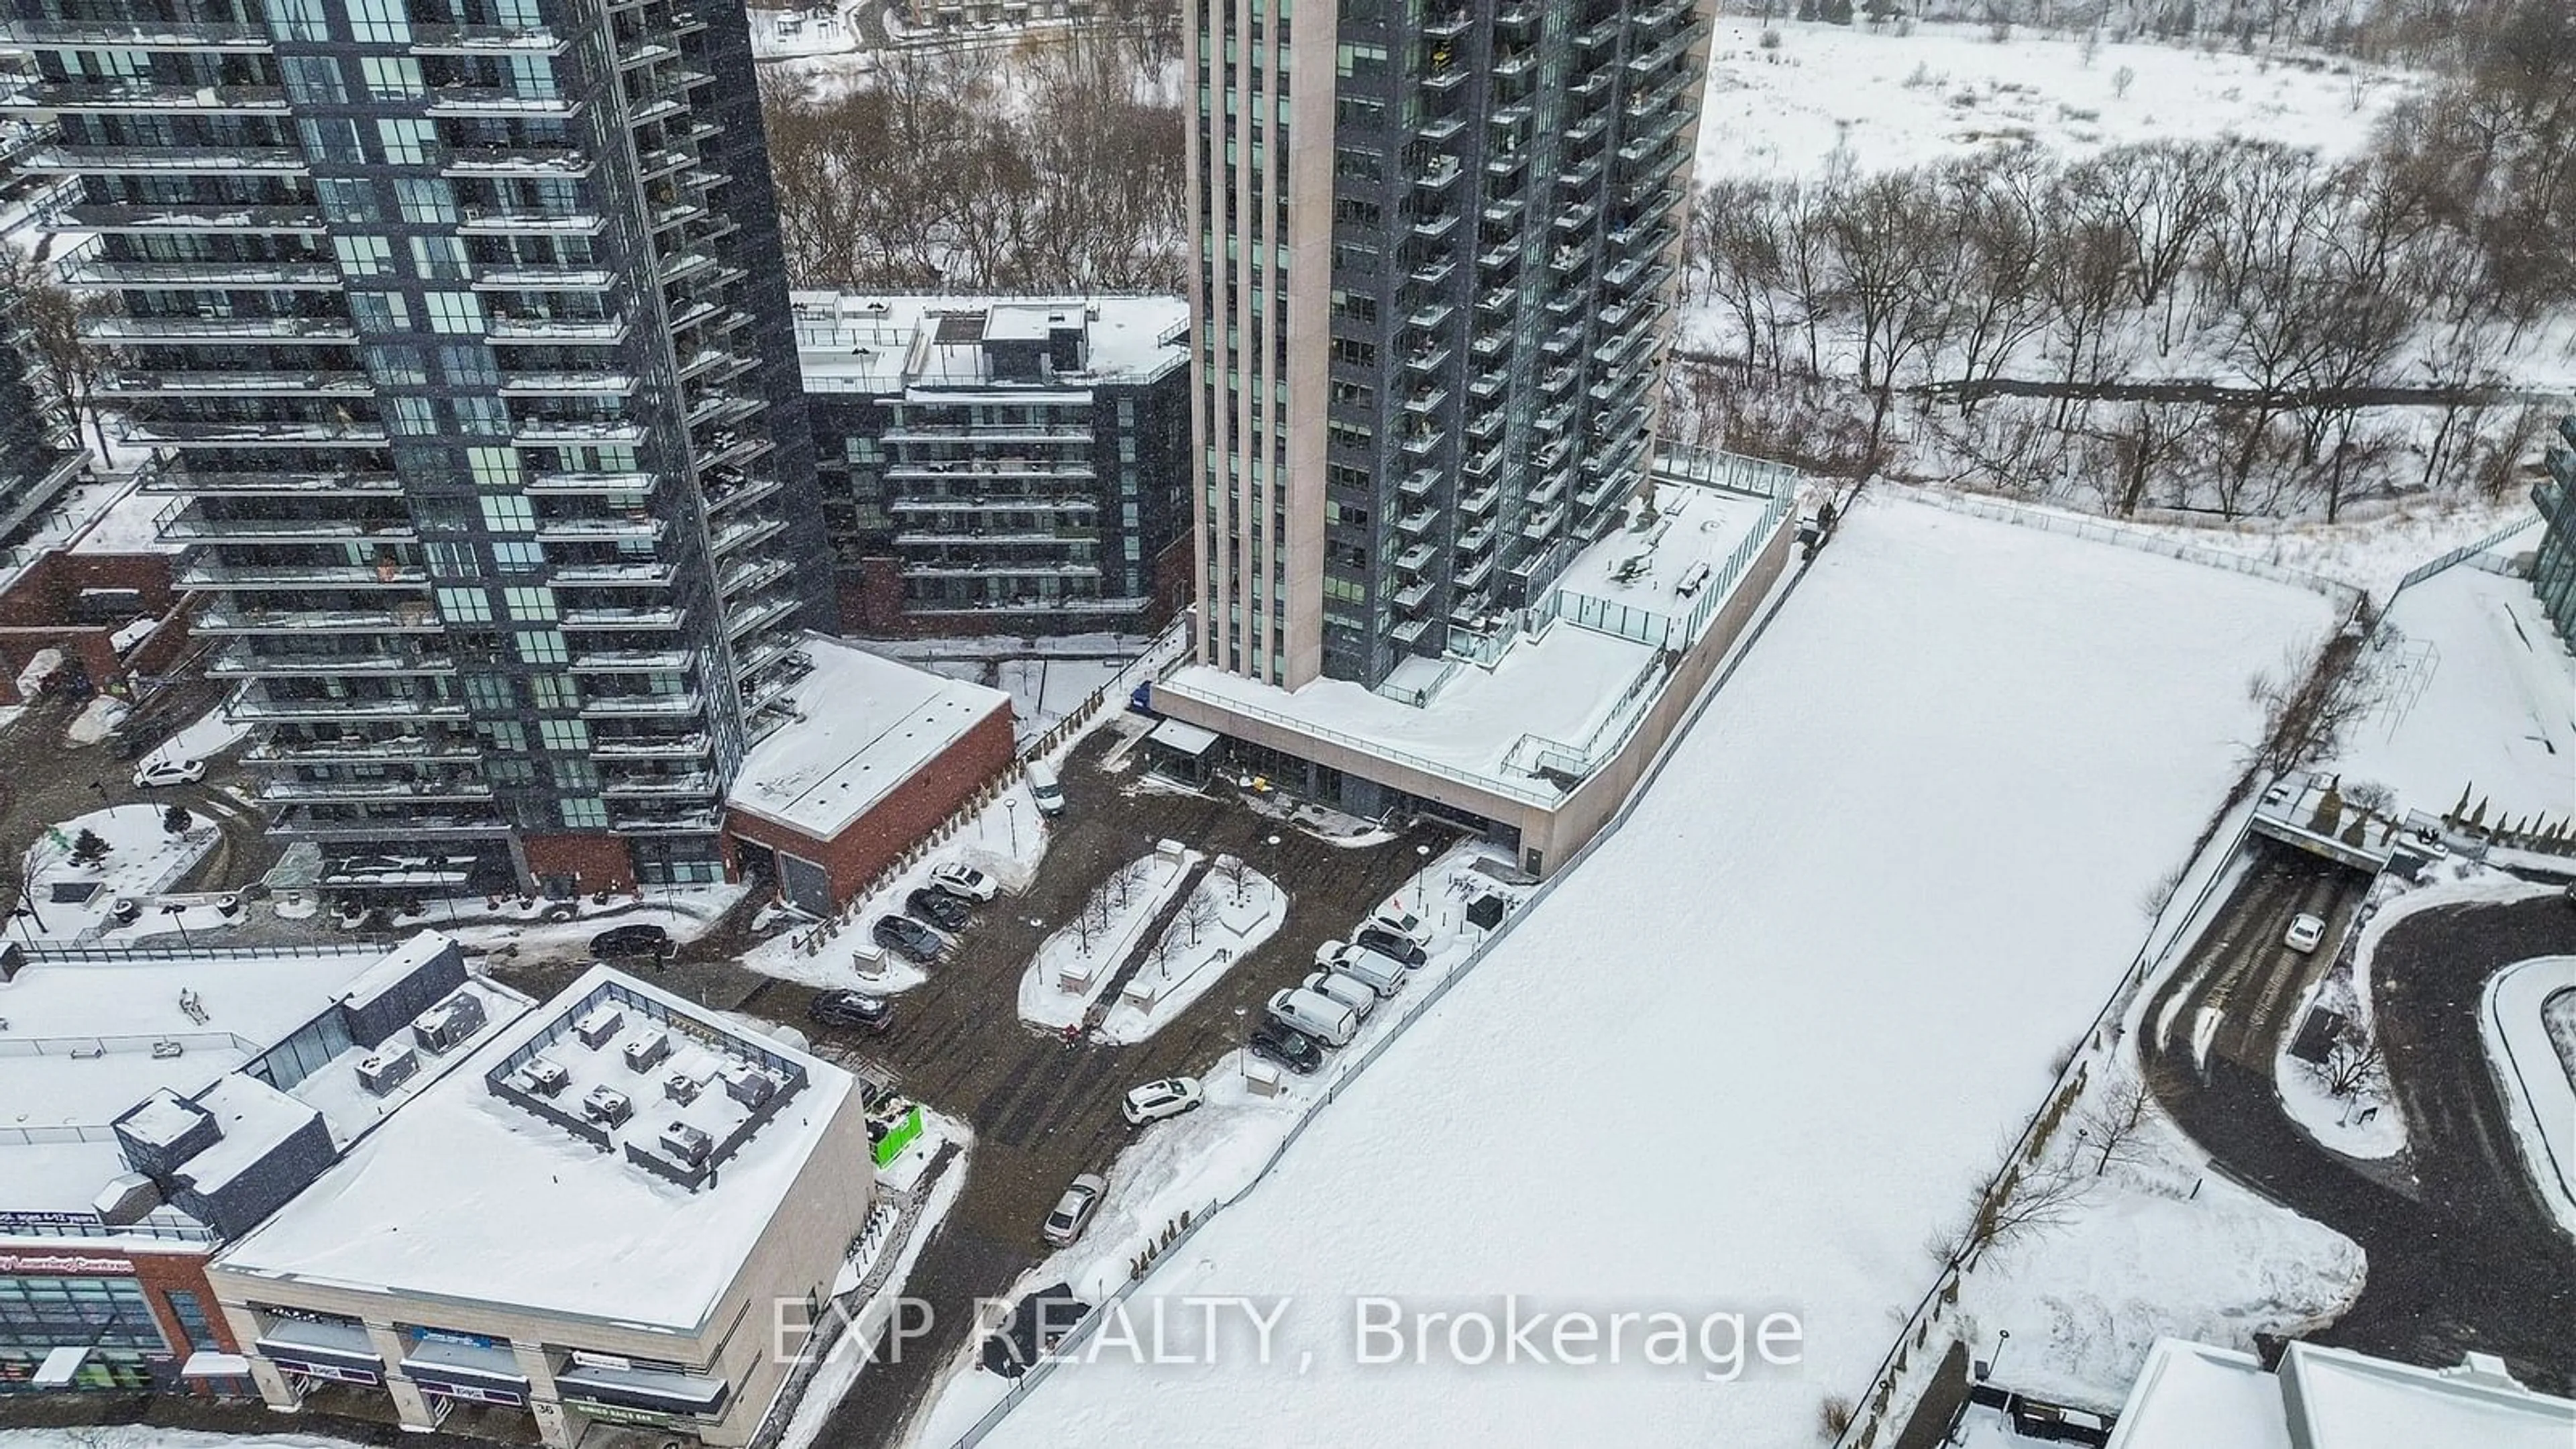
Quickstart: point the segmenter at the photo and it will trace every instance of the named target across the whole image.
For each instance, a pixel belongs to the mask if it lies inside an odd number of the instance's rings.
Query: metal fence
[[[2367,599],[2366,592],[2355,586],[2263,560],[2195,544],[2143,529],[1980,495],[1961,494],[1928,487],[1908,489],[1902,496],[1959,513],[2085,538],[2287,584],[2321,594],[2348,613]]]
[[[61,964],[121,964],[140,961],[204,960],[209,961],[383,955],[384,946],[361,943],[280,944],[271,946],[211,946],[190,948],[184,945],[83,946],[40,942],[24,947],[32,961]]]
[[[2542,522],[2538,515],[2520,520],[2481,539],[2454,549],[2405,574],[2390,593],[2387,604],[2393,605],[2397,597],[2406,590],[2477,556],[2487,552],[2516,535]]]

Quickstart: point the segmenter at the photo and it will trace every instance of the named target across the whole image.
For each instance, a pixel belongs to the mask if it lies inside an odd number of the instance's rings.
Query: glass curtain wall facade
[[[1596,0],[1570,5],[1392,0],[1283,4],[1281,0],[1193,0],[1189,35],[1200,106],[1191,159],[1198,373],[1200,660],[1293,689],[1318,674],[1377,686],[1407,657],[1489,659],[1583,544],[1598,536],[1647,475],[1662,359],[1668,344],[1705,58],[1706,18],[1697,0]]]
[[[75,182],[47,223],[79,238],[64,275],[116,304],[91,330],[108,371],[102,394],[127,442],[162,453],[163,536],[188,546],[178,582],[207,596],[196,627],[218,641],[210,672],[242,683],[233,709],[257,726],[262,793],[279,833],[339,851],[438,852],[527,878],[570,839],[594,865],[623,838],[632,880],[712,879],[723,787],[800,670],[797,629],[831,624],[832,604],[742,11],[666,0],[0,0],[38,72],[7,104],[59,127],[23,164]]]

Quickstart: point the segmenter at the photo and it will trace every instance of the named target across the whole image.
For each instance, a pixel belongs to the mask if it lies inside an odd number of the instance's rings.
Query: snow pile
[[[1019,1016],[1034,1024],[1059,1030],[1081,1024],[1144,933],[1202,857],[1199,852],[1165,841],[1161,847],[1112,874],[1077,911],[1077,917],[1047,937],[1023,974],[1018,996]]]
[[[1257,1395],[1270,1437],[1333,1438],[1370,1423],[1438,1423],[1453,1442],[1700,1442],[1807,1449],[1821,1393],[1859,1391],[1934,1270],[1921,1249],[2046,1089],[2053,1057],[2091,1018],[2138,948],[2138,898],[2188,851],[2257,725],[2243,679],[2333,623],[2320,596],[2217,570],[1890,500],[1861,505],[1636,807],[1489,957],[1315,1120],[1262,1189],[1216,1216],[1149,1292],[1293,1295],[1273,1361],[1133,1369],[1121,1355],[1060,1370],[1001,1428],[998,1442],[1204,1442],[1232,1431]],[[1712,1384],[1692,1370],[1356,1365],[1350,1296],[1382,1293],[1434,1311],[1516,1293],[1594,1309],[1795,1310],[1805,1329],[1802,1367]],[[2164,1265],[2103,1256],[2096,1270],[2150,1284]]]
[[[1181,1013],[1226,975],[1227,970],[1267,940],[1286,919],[1287,896],[1274,882],[1230,857],[1222,857],[1201,881],[1108,1012],[1097,1034],[1105,1041],[1124,1043],[1142,1042]]]
[[[1720,17],[1709,41],[1710,78],[1699,136],[1697,174],[1702,181],[1727,174],[1768,173],[1812,176],[1836,166],[1871,172],[1925,164],[2027,140],[2073,156],[2124,143],[2243,136],[2344,156],[2360,148],[2380,115],[2417,84],[2408,73],[2367,66],[2283,64],[2269,56],[2140,43],[2102,43],[2090,57],[2078,39],[2020,35],[1996,45],[1981,25],[1921,25],[1910,36],[1828,24],[1774,24],[1782,43],[1764,49],[1762,21]]]
[[[92,698],[67,727],[65,737],[68,744],[75,747],[95,745],[112,733],[131,714],[131,708],[125,701],[106,694],[100,694]]]
[[[2526,1171],[2569,1233],[2576,1234],[2576,957],[2560,956],[2526,960],[2497,973],[2484,991],[2479,1021],[2489,1065],[2513,1123]]]

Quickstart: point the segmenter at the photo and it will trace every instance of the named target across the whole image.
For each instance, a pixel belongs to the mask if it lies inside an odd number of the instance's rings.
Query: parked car
[[[930,885],[934,888],[973,902],[986,902],[995,898],[999,891],[999,881],[987,872],[960,862],[947,862],[934,867],[929,875]]]
[[[1427,960],[1427,955],[1421,944],[1373,923],[1362,928],[1354,938],[1353,945],[1393,958],[1408,967],[1420,968]]]
[[[1122,1104],[1123,1115],[1130,1124],[1139,1126],[1185,1113],[1204,1104],[1204,1092],[1200,1082],[1190,1077],[1170,1077],[1146,1083],[1127,1093]]]
[[[1089,1305],[1075,1296],[1069,1284],[1060,1282],[1037,1290],[1018,1302],[1002,1327],[985,1340],[980,1356],[982,1367],[1010,1379],[1019,1379],[1045,1354],[1053,1351],[1089,1313]]]
[[[2296,916],[2287,931],[2283,942],[2289,949],[2303,953],[2313,952],[2322,939],[2326,923],[2314,914],[2303,913]]]
[[[807,1006],[808,1018],[822,1024],[877,1033],[887,1030],[892,1021],[892,1005],[884,998],[848,989],[832,989],[819,992]]]
[[[932,924],[950,931],[961,929],[972,918],[972,905],[962,898],[937,889],[921,888],[911,891],[906,898],[906,909],[912,914]]]
[[[1323,1049],[1314,1039],[1297,1030],[1274,1021],[1265,1021],[1251,1032],[1248,1042],[1250,1052],[1300,1075],[1312,1074],[1323,1062]]]
[[[1325,970],[1353,978],[1367,985],[1380,997],[1394,996],[1404,985],[1406,968],[1403,962],[1385,954],[1359,945],[1328,941],[1317,951],[1316,964]]]
[[[1080,1235],[1097,1209],[1106,1188],[1105,1180],[1098,1174],[1086,1173],[1076,1176],[1043,1223],[1042,1234],[1046,1241],[1058,1247],[1070,1246]]]
[[[1335,970],[1318,970],[1307,974],[1303,987],[1349,1007],[1364,1023],[1373,1012],[1380,999],[1372,985]]]
[[[1066,800],[1059,778],[1053,768],[1042,762],[1033,762],[1026,767],[1025,776],[1037,809],[1046,816],[1060,815],[1066,807]]]
[[[663,957],[671,954],[676,948],[666,928],[653,924],[630,924],[601,932],[589,942],[592,956],[602,959],[614,959],[641,956]]]
[[[179,759],[160,758],[145,761],[132,775],[135,788],[156,788],[197,782],[206,772],[206,763],[200,759]]]
[[[1347,1045],[1357,1032],[1360,1017],[1351,1008],[1312,990],[1296,987],[1277,991],[1267,1000],[1266,1009],[1271,1018],[1333,1047]]]
[[[944,938],[931,928],[907,916],[889,915],[878,918],[871,929],[871,937],[877,945],[897,952],[917,962],[926,964],[937,959],[945,944]]]
[[[1432,931],[1428,923],[1415,912],[1397,905],[1382,905],[1371,916],[1365,926],[1378,928],[1411,941],[1417,946],[1427,949],[1432,940]]]

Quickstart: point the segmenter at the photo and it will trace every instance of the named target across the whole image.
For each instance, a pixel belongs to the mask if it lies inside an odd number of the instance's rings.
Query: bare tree
[[[1926,1250],[1947,1269],[1964,1270],[1972,1267],[1987,1253],[2041,1237],[2071,1223],[2095,1180],[2058,1159],[2026,1164],[2015,1153],[1982,1183],[1973,1203],[1965,1212],[1927,1239]]]
[[[1872,399],[1867,455],[1877,461],[1899,373],[1939,347],[1949,330],[1950,314],[1944,279],[1954,274],[1958,233],[1945,225],[1920,189],[1904,175],[1881,175],[1861,183],[1842,199],[1829,224],[1835,295],[1849,316],[1856,345],[1860,388]]]
[[[1184,905],[1178,923],[1187,932],[1189,945],[1196,946],[1200,941],[1202,933],[1215,927],[1220,919],[1220,909],[1212,895],[1203,889],[1193,892]]]
[[[105,369],[103,356],[83,338],[83,323],[107,313],[112,305],[104,295],[74,292],[57,281],[51,262],[14,246],[0,245],[0,334],[23,348],[32,382],[45,400],[55,438],[66,448],[80,448],[80,420],[86,415],[103,458],[109,447],[103,420],[92,404]]]
[[[2148,1139],[2156,1109],[2152,1091],[2135,1072],[2121,1071],[2096,1086],[2091,1101],[2078,1121],[2078,1135],[2084,1152],[2094,1157],[2094,1175],[2101,1176],[2114,1161],[2129,1165],[2147,1160],[2153,1146]]]
[[[2330,1097],[2350,1103],[2376,1088],[2385,1062],[2382,1047],[2374,1032],[2358,1021],[2348,1019],[2320,1061],[2302,1061],[2302,1068]]]
[[[1246,902],[1249,883],[1253,875],[1247,860],[1239,855],[1229,854],[1220,856],[1216,864],[1217,872],[1230,884],[1235,903],[1240,906]]]

